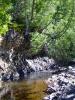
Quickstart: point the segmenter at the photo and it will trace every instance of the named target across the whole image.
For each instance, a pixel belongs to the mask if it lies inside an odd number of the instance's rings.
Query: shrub
[[[57,61],[63,61],[64,63],[66,63],[72,60],[73,58],[75,58],[75,39],[74,38],[75,37],[75,33],[73,32],[73,33],[67,33],[60,37],[60,38],[55,40],[54,43],[51,40],[48,46],[49,47],[49,55],[55,58]],[[51,43],[52,42],[52,43]],[[51,44],[50,43],[51,43]],[[52,43],[53,43],[53,44]]]

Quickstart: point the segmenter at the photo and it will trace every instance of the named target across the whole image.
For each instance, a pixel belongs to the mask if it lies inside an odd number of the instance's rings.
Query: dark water
[[[50,73],[48,72],[38,72],[40,73],[36,72],[38,73],[32,73],[29,75],[27,76],[29,77],[25,77],[27,78],[23,81],[10,83],[11,87],[11,91],[8,92],[10,93],[8,93],[2,98],[0,99],[3,100],[42,100],[45,95],[47,95],[45,93],[46,87],[47,89],[47,84],[45,82],[45,78],[46,80],[49,76],[50,78]]]

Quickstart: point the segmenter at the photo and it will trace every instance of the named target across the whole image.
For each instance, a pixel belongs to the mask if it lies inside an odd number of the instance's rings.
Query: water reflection
[[[31,82],[24,82],[20,83],[17,85],[15,85],[14,89],[14,93],[17,99],[15,100],[42,100],[42,99],[44,95],[44,91],[46,88],[46,83],[45,85],[44,81],[40,80],[36,81],[34,81],[30,83]],[[16,86],[17,86],[17,87],[16,88]]]
[[[45,71],[41,72],[33,72],[25,76],[25,80],[31,81],[32,80],[40,80],[38,79],[43,80],[47,79],[52,76],[51,72],[49,71]]]
[[[3,100],[42,100],[43,96],[44,98],[45,92],[44,91],[46,90],[47,86],[44,81],[45,80],[36,80],[32,81],[22,81],[17,83],[13,83],[11,84],[12,88],[11,89],[12,91],[5,95],[2,99]],[[12,99],[11,97],[12,95]]]
[[[44,91],[46,90],[47,86],[44,81],[46,79],[50,77],[51,75],[51,73],[49,72],[37,72],[35,73],[31,73],[28,75],[26,75],[24,81],[15,82],[11,83],[9,83],[8,82],[9,86],[10,91],[2,98],[0,99],[3,100],[42,100],[43,96],[44,98],[45,92]]]

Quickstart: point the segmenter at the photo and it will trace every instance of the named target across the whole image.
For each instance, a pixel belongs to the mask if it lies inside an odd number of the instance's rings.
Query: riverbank
[[[10,91],[11,92],[13,89],[13,95],[15,98],[15,100],[36,100],[34,99],[39,100],[74,100],[75,98],[75,68],[70,66],[69,66],[67,71],[64,71],[57,74],[57,73],[52,74],[49,72],[35,72],[29,75],[27,79],[26,77],[26,80],[19,81],[11,83],[13,84],[11,85],[10,83],[11,88],[12,87]],[[10,97],[11,95],[11,93],[8,92],[4,97],[7,98],[5,97]],[[4,100],[9,100],[7,99],[1,99]]]
[[[52,76],[50,79],[49,77],[47,81],[46,79],[46,82],[48,86],[46,90],[47,96],[43,98],[45,99],[42,100],[74,100],[75,98],[75,67],[68,66],[70,67],[69,68],[65,73],[65,71],[59,74],[52,75]]]
[[[42,96],[41,92],[39,98],[41,97],[41,99],[40,99],[38,99],[34,94],[36,93],[30,92],[30,94],[33,94],[33,98],[36,98],[31,100],[34,100],[36,99],[38,100],[42,100],[42,99],[46,100],[74,100],[75,98],[75,80],[74,82],[75,78],[74,79],[75,75],[75,65],[68,66],[58,65],[58,63],[52,58],[50,58],[46,56],[42,57],[38,56],[33,58],[26,58],[25,53],[25,52],[14,53],[16,52],[13,49],[7,50],[3,48],[0,45],[0,78],[1,82],[8,82],[8,83],[13,82],[13,85],[16,81],[17,83],[17,84],[21,89],[21,85],[19,85],[18,84],[20,80],[22,85],[22,83],[24,84],[23,86],[25,85],[25,89],[26,87],[26,82],[29,81],[31,82],[32,80],[34,83],[33,84],[33,88],[32,88],[33,90],[35,86],[34,82],[35,84],[36,83],[37,84],[36,87],[41,87],[37,85],[40,84],[44,85],[43,84],[42,82],[44,82],[46,86],[46,88],[41,88],[46,90],[44,90],[44,94],[47,94]],[[23,97],[18,97],[18,100],[22,100]],[[21,90],[19,90],[20,92],[20,96],[22,92],[23,87]],[[26,90],[23,92],[25,95],[26,91]],[[5,91],[4,97],[7,93]],[[27,99],[30,100],[32,99],[31,98],[31,97]],[[9,98],[11,94],[9,92]],[[1,84],[1,89],[2,87],[2,83]],[[0,90],[0,94],[2,93]],[[18,90],[17,88],[19,88],[14,87]],[[28,87],[30,87],[29,84]],[[13,89],[9,90],[12,91],[12,90]],[[19,93],[17,94],[18,96],[19,94]],[[40,83],[39,81],[40,78]],[[37,94],[38,96],[38,91]],[[24,79],[24,83],[23,81]],[[35,82],[33,81],[37,81]],[[68,92],[69,90],[69,94]]]

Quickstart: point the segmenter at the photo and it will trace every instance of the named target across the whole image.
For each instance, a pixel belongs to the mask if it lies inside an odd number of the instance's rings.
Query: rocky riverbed
[[[36,100],[34,99],[39,100],[74,100],[75,98],[75,68],[71,66],[69,66],[68,69],[59,73],[53,73],[52,75],[49,71],[49,74],[45,72],[41,72],[37,73],[39,72],[34,72],[34,74],[31,74],[28,78],[29,79],[22,81],[16,83],[16,85],[14,81],[13,84],[13,86],[12,91],[14,87],[14,98],[15,96],[17,100],[18,97],[18,100],[23,100],[23,98],[26,98],[28,100]],[[36,92],[33,91],[35,88],[35,91],[37,91],[37,92]],[[44,85],[46,87],[42,87]],[[40,90],[39,94],[38,91],[39,88],[39,92]],[[36,84],[36,88],[36,90],[35,87]],[[16,92],[15,90],[16,87]],[[38,82],[40,81],[40,83]],[[32,85],[32,89],[31,87]],[[41,86],[42,88],[41,90]],[[35,74],[36,73],[36,76]],[[38,84],[39,83],[39,86]],[[12,88],[12,85],[11,86]],[[37,87],[40,87],[38,88]],[[10,95],[9,96],[10,98]],[[24,96],[25,95],[27,96]]]
[[[13,48],[9,50],[7,50],[3,48],[0,45],[0,88],[2,88],[2,81],[7,82],[11,81],[15,82],[13,81],[24,80],[37,80],[41,79],[42,81],[42,78],[45,82],[47,86],[47,89],[45,90],[44,91],[46,95],[43,99],[44,100],[75,100],[75,65],[71,66],[60,66],[55,62],[53,58],[45,57],[38,57],[31,59],[25,58],[27,57],[23,54],[25,53],[15,53],[13,50]],[[2,93],[1,90],[0,92]]]
[[[47,95],[42,99],[45,100],[74,100],[75,98],[75,68],[74,66],[70,66],[64,67],[58,66],[54,60],[47,57],[37,57],[39,58],[31,59],[25,59],[25,65],[20,67],[17,70],[17,66],[14,66],[12,70],[12,66],[10,66],[10,63],[4,62],[5,61],[1,59],[3,58],[0,59],[1,67],[0,72],[1,70],[1,76],[2,74],[1,79],[4,81],[15,81],[20,79],[35,80],[41,79],[45,80],[46,86],[47,84],[47,88],[48,89],[44,90],[44,93]],[[12,63],[11,63],[12,65],[14,64]],[[18,63],[20,63],[19,61]]]
[[[64,72],[63,72],[59,74],[52,75],[52,76],[50,79],[49,77],[47,81],[46,79],[46,82],[48,86],[45,92],[47,93],[47,94],[46,98],[45,96],[43,100],[75,100],[75,68],[74,68],[70,66],[69,65],[68,71]]]
[[[3,61],[5,60],[0,59],[0,63],[1,69],[0,67],[1,72],[0,70],[1,78],[4,82],[5,81],[11,80],[12,81],[19,80],[20,79],[21,80],[26,78],[26,75],[30,75],[32,73],[36,73],[34,72],[38,73],[41,72],[39,73],[47,72],[52,74],[59,73],[66,70],[66,68],[59,66],[58,66],[54,60],[47,57],[41,57],[43,58],[39,57],[38,58],[32,59],[25,59],[24,61],[20,59],[20,61],[14,61],[17,63],[11,62],[13,63],[7,63]]]

